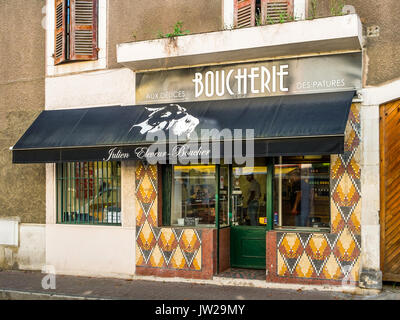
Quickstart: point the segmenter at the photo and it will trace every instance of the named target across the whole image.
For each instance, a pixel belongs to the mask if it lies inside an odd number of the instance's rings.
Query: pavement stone
[[[400,285],[398,289],[388,286],[378,295],[365,296],[335,292],[315,290],[296,290],[274,289],[234,286],[229,286],[202,284],[174,282],[165,282],[145,280],[130,280],[83,277],[56,275],[56,290],[46,290],[41,287],[42,280],[45,275],[39,272],[21,271],[0,271],[0,299],[7,300],[41,300],[45,299],[56,300],[90,299],[145,300],[231,300],[369,300],[400,300]]]

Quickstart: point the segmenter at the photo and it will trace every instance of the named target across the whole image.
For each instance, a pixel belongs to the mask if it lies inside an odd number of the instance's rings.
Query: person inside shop
[[[291,213],[295,216],[296,226],[304,227],[308,226],[308,218],[310,211],[310,198],[311,189],[308,177],[308,169],[302,169],[302,171],[298,170],[294,176],[294,181],[292,187],[292,208]]]
[[[205,204],[209,205],[210,204],[210,200],[211,196],[210,195],[209,188],[206,186],[204,186],[202,190],[202,203]]]
[[[200,186],[199,185],[195,185],[197,186],[192,187],[191,191],[191,195],[192,203],[202,202],[203,194]]]
[[[261,195],[260,186],[260,185],[255,178],[253,174],[251,174],[247,176],[247,180],[250,184],[249,189],[249,193],[250,193],[247,204],[248,209],[247,210],[248,215],[250,219],[250,225],[253,226],[257,226],[257,216],[259,208],[259,200]]]

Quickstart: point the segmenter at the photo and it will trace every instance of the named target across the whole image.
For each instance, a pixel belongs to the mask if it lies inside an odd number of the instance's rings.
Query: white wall
[[[37,224],[20,224],[18,219],[7,218],[0,220],[0,267],[7,269],[16,267],[21,270],[41,270],[45,263],[45,225]]]
[[[46,78],[45,91],[45,104],[46,110],[92,107],[99,106],[128,105],[133,105],[135,101],[135,75],[131,70],[123,68],[124,69],[115,69],[104,71],[100,71],[57,77]]]
[[[306,11],[306,0],[294,0],[294,16],[295,20],[303,20],[305,19]]]
[[[56,274],[63,274],[84,276],[129,278],[133,276],[135,271],[135,232],[134,228],[130,228],[99,226],[67,225],[46,225],[46,265],[54,267]]]
[[[18,246],[19,238],[19,229],[18,231],[19,219],[17,218],[0,218],[0,245],[13,246]]]
[[[45,225],[37,224],[20,224],[20,246],[17,255],[17,262],[20,270],[41,270],[45,264],[45,253],[46,249],[45,234]]]
[[[379,119],[379,109],[381,105],[400,98],[400,79],[381,86],[365,88],[362,91],[362,102],[360,115],[362,128],[362,177],[361,181],[362,199],[361,234],[362,247],[361,258],[361,271],[364,269],[380,270],[380,182],[380,177],[379,130],[380,126]]]
[[[223,25],[224,29],[233,29],[234,25],[234,0],[224,0],[223,3],[223,17],[224,21]]]
[[[85,276],[132,278],[135,272],[136,260],[136,232],[135,228],[136,222],[135,181],[135,162],[131,161],[122,162],[121,183],[122,226],[98,226],[76,225],[64,225],[56,223],[55,193],[55,164],[46,164],[46,265],[54,267],[56,274],[63,274]]]

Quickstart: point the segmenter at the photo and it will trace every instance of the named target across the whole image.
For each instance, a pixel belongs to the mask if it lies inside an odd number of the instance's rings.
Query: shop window
[[[254,26],[262,24],[263,25],[284,22],[288,21],[293,18],[293,0],[234,0],[234,26],[237,28]]]
[[[322,231],[330,231],[330,156],[305,156],[303,157],[280,157],[278,163],[275,167],[274,200],[274,221],[275,227],[305,229],[318,229]]]
[[[163,225],[174,226],[196,226],[205,227],[228,226],[229,198],[229,166],[220,165],[187,165],[183,166],[179,165],[162,167],[162,199]],[[219,217],[218,224],[215,217]]]
[[[176,226],[195,226],[199,225],[208,226],[215,226],[216,208],[216,165],[194,165],[192,166],[174,166],[173,168],[171,198],[171,225]]]
[[[113,225],[121,225],[121,162],[81,162],[79,163],[64,163],[56,165],[56,195],[57,223],[72,224]]]
[[[233,172],[232,176],[233,181],[232,190],[232,225],[249,226],[265,226],[266,222],[266,196],[267,167],[265,163],[262,165],[255,166],[253,167],[233,166]],[[265,162],[263,158],[258,162]]]
[[[55,65],[67,62],[97,60],[98,56],[98,0],[55,0],[55,38],[54,57]]]

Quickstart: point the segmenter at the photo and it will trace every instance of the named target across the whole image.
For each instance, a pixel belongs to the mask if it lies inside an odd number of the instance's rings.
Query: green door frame
[[[274,202],[273,204],[274,199],[273,194],[274,196],[274,158],[267,158],[267,177],[266,196],[267,203],[266,210],[267,210],[266,214],[267,220],[266,231],[269,231],[273,230],[274,223],[273,218],[274,220],[274,215],[273,211],[274,207]]]
[[[170,221],[171,200],[172,174],[172,165],[167,165],[162,167],[162,179],[163,191],[162,196],[163,210],[162,219],[163,225],[169,225]],[[267,223],[265,228],[265,232],[273,230],[273,194],[274,172],[274,158],[266,158],[267,172],[266,198],[267,202],[266,211]],[[220,236],[220,210],[219,202],[220,196],[220,165],[216,165],[216,183],[217,191],[215,197],[215,227],[217,231],[217,274],[219,271],[220,259],[219,255],[220,251],[220,242],[219,244]],[[233,211],[232,197],[233,179],[232,180],[233,171],[232,173],[233,165],[228,165],[229,182],[228,191],[228,202],[229,206],[228,211],[228,215],[229,227],[232,227],[232,217]]]
[[[267,190],[266,197],[267,204],[266,209],[266,213],[267,221],[266,230],[269,231],[273,230],[273,220],[274,216],[273,211],[274,206],[273,204],[274,198],[273,200],[274,177],[274,158],[266,158],[267,173],[266,190]],[[233,165],[229,165],[229,193],[228,191],[229,199],[229,226],[232,226],[232,200],[232,187],[233,189],[232,180],[233,182],[232,175],[232,171]]]
[[[267,166],[266,192],[266,200],[267,204],[266,207],[266,211],[267,223],[264,228],[265,232],[265,237],[267,232],[273,230],[274,226],[274,212],[273,214],[274,206],[274,174],[274,158],[270,157],[266,159],[265,165]],[[232,168],[232,164],[229,169],[229,177],[230,181],[229,196],[230,201],[229,212],[229,224],[231,228],[233,228],[232,221],[233,210],[232,201],[232,187],[233,189],[232,180],[233,182],[232,175],[233,175]],[[231,249],[231,256],[232,254],[232,247]],[[251,231],[249,228],[249,232]],[[232,238],[231,241],[232,244]]]
[[[215,216],[216,222],[215,220],[216,225],[217,241],[217,261],[216,265],[217,271],[217,275],[219,272],[220,256],[219,251],[220,253],[220,245],[219,241],[220,237],[219,233],[220,229],[219,212],[219,208],[220,208],[219,204],[220,192],[220,165],[216,165],[216,185],[217,189],[215,202]]]

